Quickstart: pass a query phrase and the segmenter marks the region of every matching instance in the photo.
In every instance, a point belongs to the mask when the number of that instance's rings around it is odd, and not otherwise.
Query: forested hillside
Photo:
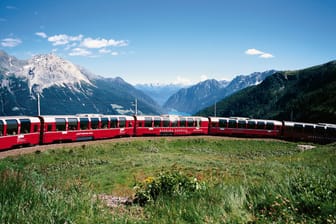
[[[311,122],[327,122],[336,123],[336,60],[325,64],[301,70],[293,71],[288,71],[278,72],[264,80],[261,84],[247,88],[221,101],[216,104],[217,110],[217,116],[242,116],[246,117],[288,120]],[[209,116],[214,114],[214,106],[211,106],[197,113],[199,115]]]

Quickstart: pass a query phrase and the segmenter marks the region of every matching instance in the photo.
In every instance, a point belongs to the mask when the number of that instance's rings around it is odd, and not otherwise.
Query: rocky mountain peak
[[[80,69],[76,66],[70,62],[52,53],[50,54],[45,54],[37,55],[28,60],[26,64],[21,68],[20,72],[16,73],[18,75],[27,78],[30,90],[34,86],[39,87],[37,91],[41,91],[46,88],[56,85],[57,86],[70,86],[75,88],[73,89],[77,89],[77,86],[81,86],[83,82],[87,84],[92,85],[92,84],[86,75],[82,73]]]
[[[37,96],[41,96],[40,100],[41,114],[66,114],[89,113],[112,114],[134,114],[133,100],[137,98],[139,106],[138,113],[153,114],[160,114],[160,107],[149,97],[126,82],[121,77],[113,78],[105,78],[94,74],[90,72],[83,67],[76,65],[54,54],[43,54],[37,55],[27,60],[19,60],[0,50],[0,115],[37,115]]]

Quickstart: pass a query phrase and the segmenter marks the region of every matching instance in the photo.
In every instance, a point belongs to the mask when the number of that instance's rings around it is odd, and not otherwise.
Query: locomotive
[[[119,137],[158,136],[167,136],[210,135],[245,137],[272,138],[294,141],[306,141],[320,143],[324,144],[336,141],[336,124],[318,124],[284,121],[255,119],[236,117],[217,117],[183,116],[165,115],[155,116],[151,115],[147,116],[108,115],[98,114],[78,114],[76,115],[61,115],[31,116],[16,116],[0,117],[0,150],[5,150],[17,147],[68,142],[104,139]]]

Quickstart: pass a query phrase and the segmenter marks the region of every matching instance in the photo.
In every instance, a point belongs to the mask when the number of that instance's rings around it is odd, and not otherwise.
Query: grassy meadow
[[[303,150],[298,147],[299,143],[263,140],[240,140],[216,138],[196,137],[192,138],[175,138],[131,139],[127,141],[88,144],[84,143],[80,146],[67,146],[63,148],[34,153],[27,155],[0,159],[0,223],[7,223],[273,223],[336,223],[336,145],[318,145],[312,150]],[[108,207],[105,202],[99,199],[100,194],[142,199],[141,203]]]

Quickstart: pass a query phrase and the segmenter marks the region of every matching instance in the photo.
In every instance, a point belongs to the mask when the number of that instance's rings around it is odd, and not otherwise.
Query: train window
[[[316,134],[320,135],[324,135],[325,131],[325,127],[321,126],[316,126],[316,130],[315,128],[316,132]]]
[[[52,124],[48,124],[47,127],[47,131],[52,131]]]
[[[11,120],[6,120],[7,126],[7,135],[14,135],[18,134],[18,124],[17,120],[13,119],[9,119]]]
[[[150,117],[145,117],[145,127],[152,127],[152,118]]]
[[[3,136],[4,134],[4,128],[3,121],[0,120],[0,136]]]
[[[186,127],[186,119],[185,118],[181,118],[180,121],[180,127]]]
[[[222,128],[226,128],[227,126],[227,122],[228,124],[227,120],[223,119],[219,119],[219,127]]]
[[[155,117],[154,120],[154,127],[160,127],[161,125],[161,121],[160,117]]]
[[[237,123],[236,120],[229,120],[228,125],[229,128],[236,128],[237,127]]]
[[[275,126],[273,122],[267,122],[266,125],[266,129],[269,130],[274,130],[274,126]]]
[[[247,126],[248,129],[255,129],[256,122],[254,121],[248,121]]]
[[[172,120],[171,123],[171,127],[177,127],[178,125],[178,120]]]
[[[217,127],[217,122],[213,122],[215,121],[211,122],[211,127]]]
[[[336,128],[332,127],[327,127],[326,132],[328,136],[328,137],[332,137],[335,138],[336,134]]]
[[[169,127],[170,121],[168,118],[164,118],[163,121],[163,127]]]
[[[305,129],[304,127],[306,133],[309,133],[313,134],[314,130],[314,126],[312,125],[305,125]]]
[[[25,133],[23,134],[27,133],[30,133],[31,123],[29,119],[20,119],[21,129],[20,128],[20,133]]]
[[[238,123],[238,128],[246,128],[246,120],[239,120]]]
[[[89,126],[89,122],[88,118],[80,118],[80,129],[83,130],[87,130]]]
[[[264,129],[265,127],[265,122],[263,121],[258,121],[257,124],[257,129]]]
[[[99,119],[97,118],[91,118],[91,129],[97,129],[99,124]]]
[[[66,129],[66,123],[65,119],[61,118],[57,118],[55,119],[56,121],[56,130],[59,131],[65,131]]]
[[[299,124],[294,124],[294,131],[297,132],[302,132],[303,130],[303,125]]]
[[[140,127],[143,127],[143,121],[137,121],[138,125],[136,126]]]
[[[126,126],[126,118],[124,117],[120,117],[119,120],[119,127],[121,128],[125,128]]]
[[[187,121],[188,128],[189,127],[193,127],[194,125],[194,120],[192,118],[188,118]]]
[[[76,118],[69,118],[68,121],[68,130],[77,130],[78,128],[78,122]]]
[[[110,128],[117,128],[118,126],[118,119],[116,117],[112,117],[111,119]]]
[[[101,118],[101,128],[105,129],[108,128],[109,119],[105,117],[103,118]]]

